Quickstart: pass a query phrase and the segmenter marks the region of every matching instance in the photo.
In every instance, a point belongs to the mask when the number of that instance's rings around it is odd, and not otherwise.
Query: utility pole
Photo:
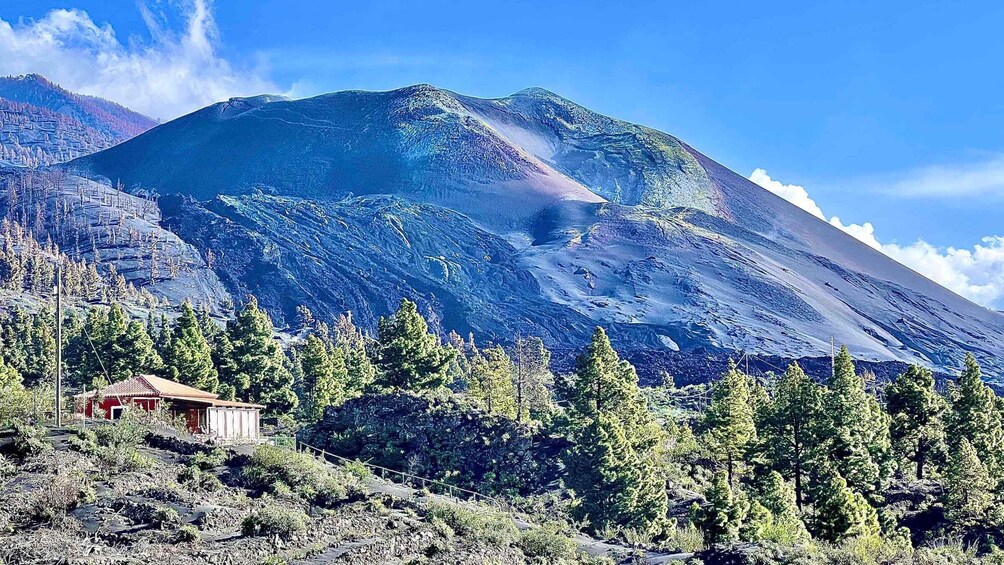
[[[831,379],[835,377],[835,350],[834,339],[831,335]]]
[[[62,319],[62,262],[57,257],[56,276],[56,357],[55,396],[55,423],[56,427],[62,426]]]

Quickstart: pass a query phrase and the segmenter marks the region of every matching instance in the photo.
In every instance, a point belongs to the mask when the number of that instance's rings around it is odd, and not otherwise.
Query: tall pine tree
[[[875,398],[866,391],[864,381],[855,371],[853,361],[846,347],[842,347],[835,359],[834,370],[824,400],[826,418],[818,435],[821,446],[838,473],[851,489],[868,497],[875,496],[888,471],[890,443],[887,418]]]
[[[994,492],[997,484],[980,458],[976,449],[966,438],[962,438],[952,451],[946,476],[944,500],[946,515],[954,524],[964,527],[975,526],[989,522],[988,511],[995,505]]]
[[[562,458],[569,471],[565,482],[576,494],[578,506],[588,515],[595,529],[613,525],[654,533],[664,528],[668,503],[664,479],[659,463],[663,433],[648,410],[645,399],[638,391],[637,375],[630,363],[620,360],[602,329],[597,327],[590,345],[577,361],[578,371],[569,391],[572,449],[566,450]]]
[[[342,350],[338,348],[329,349],[322,340],[311,333],[307,338],[298,359],[302,371],[302,379],[298,386],[302,418],[308,421],[317,421],[322,417],[327,407],[340,404],[346,397],[346,384],[348,377]]]
[[[805,495],[805,484],[816,456],[814,432],[822,415],[822,389],[808,377],[797,363],[791,363],[774,387],[774,395],[761,424],[759,446],[769,462],[771,467],[793,481],[796,503],[799,509],[803,507]]]
[[[737,474],[736,463],[744,457],[747,449],[756,437],[756,429],[754,423],[754,412],[750,396],[748,377],[740,372],[734,362],[730,359],[728,371],[714,386],[710,405],[705,413],[704,422],[707,433],[709,446],[726,465],[728,484],[734,487]]]
[[[966,439],[974,447],[980,458],[990,471],[991,475],[997,477],[1002,476],[1002,444],[1004,437],[1002,430],[1001,414],[998,409],[996,394],[983,382],[979,365],[972,353],[967,353],[965,360],[965,368],[957,381],[957,385],[951,394],[951,411],[948,417],[948,435],[955,441]]]
[[[191,304],[187,301],[182,304],[181,314],[175,322],[171,334],[171,340],[165,360],[165,372],[171,379],[196,388],[215,393],[219,385],[218,374],[212,360],[212,350],[201,330],[199,322]]]
[[[381,318],[378,325],[379,340],[376,348],[377,384],[388,389],[425,390],[434,389],[446,384],[448,366],[453,354],[452,350],[441,345],[438,337],[429,333],[427,323],[418,311],[415,303],[403,298],[396,313],[387,318]]]
[[[228,384],[234,388],[236,396],[241,399],[266,405],[270,414],[287,414],[298,405],[298,399],[293,389],[293,376],[286,366],[286,358],[278,341],[273,338],[273,326],[270,318],[258,305],[255,297],[250,297],[228,326],[228,335],[233,347],[233,357],[235,364],[235,372]]]
[[[500,346],[496,346],[477,351],[471,361],[470,375],[467,390],[468,394],[479,401],[489,413],[497,414],[511,418],[515,418],[516,412],[515,392],[511,376],[513,371],[512,362]]]
[[[546,348],[539,337],[524,337],[517,336],[509,354],[513,362],[513,372],[512,379],[514,388],[516,408],[516,420],[521,422],[530,419],[539,419],[551,411],[553,406],[549,387],[554,380],[550,370],[551,353]]]
[[[946,403],[935,389],[935,380],[930,370],[916,366],[911,366],[885,389],[886,407],[891,419],[890,434],[895,452],[904,460],[913,463],[913,474],[918,480],[924,478],[926,469],[932,462],[936,462],[944,452],[944,429],[942,417],[947,407]]]

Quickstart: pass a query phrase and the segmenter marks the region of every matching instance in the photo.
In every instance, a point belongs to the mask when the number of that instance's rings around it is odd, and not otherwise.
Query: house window
[[[121,418],[124,413],[128,408],[124,406],[115,406],[110,408],[110,419],[117,420]]]

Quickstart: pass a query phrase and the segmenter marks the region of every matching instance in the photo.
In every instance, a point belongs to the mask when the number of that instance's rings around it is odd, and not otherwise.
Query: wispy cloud
[[[787,185],[771,178],[765,170],[757,169],[749,176],[752,181],[894,259],[961,295],[983,306],[1001,308],[1004,303],[1004,236],[986,236],[971,249],[939,248],[919,239],[911,245],[884,244],[877,237],[875,228],[871,222],[859,224],[845,224],[835,215],[827,220],[821,209],[804,188],[797,185]],[[973,180],[971,186],[981,185]]]
[[[884,181],[889,190],[899,195],[913,197],[951,197],[993,195],[1004,196],[1004,155],[992,155],[983,159],[962,163],[926,166],[906,173],[898,177]]]
[[[149,39],[132,38],[124,43],[109,23],[95,23],[86,12],[74,9],[54,9],[40,19],[11,22],[0,19],[0,75],[39,73],[70,90],[110,99],[156,118],[169,119],[230,97],[269,93],[283,93],[282,89],[268,79],[266,69],[259,66],[239,67],[219,55],[219,36],[213,13],[211,0],[183,0],[179,7],[182,25],[173,27],[141,3],[140,8],[149,32]]]

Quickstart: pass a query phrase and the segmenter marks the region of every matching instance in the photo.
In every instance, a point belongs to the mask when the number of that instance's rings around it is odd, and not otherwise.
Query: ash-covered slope
[[[828,354],[831,336],[867,360],[923,361],[945,371],[955,367],[959,349],[974,350],[990,368],[1004,360],[1004,316],[970,303],[730,171],[668,134],[600,115],[546,91],[534,88],[497,100],[472,99],[425,85],[388,92],[342,92],[299,101],[270,97],[230,100],[164,125],[119,146],[71,163],[76,172],[139,188],[186,195],[164,210],[170,227],[187,242],[225,258],[215,268],[231,291],[260,293],[271,308],[290,315],[298,302],[328,314],[348,307],[368,321],[389,311],[401,294],[417,297],[450,328],[471,329],[500,340],[517,331],[542,333],[554,347],[575,347],[586,341],[590,324],[608,325],[623,350],[727,353],[739,350],[791,358]]]
[[[12,170],[0,170],[0,218],[33,235],[37,240],[54,244],[70,257],[95,265],[101,275],[119,274],[130,285],[176,305],[187,299],[194,304],[207,306],[214,311],[222,311],[233,299],[198,250],[161,225],[161,211],[155,202],[119,191],[107,185],[57,171]]]
[[[38,75],[27,75],[15,77],[0,77],[0,165],[26,166],[34,167],[63,162],[113,146],[155,126],[154,120],[111,102],[98,98],[71,93]]]

